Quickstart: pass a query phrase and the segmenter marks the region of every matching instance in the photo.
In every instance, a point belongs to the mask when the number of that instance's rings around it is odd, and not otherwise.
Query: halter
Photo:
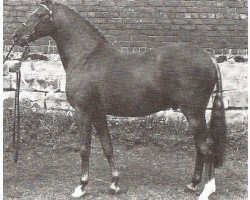
[[[39,4],[39,6],[41,6],[45,8],[48,12],[48,14],[43,17],[34,27],[30,27],[25,23],[27,22],[23,22],[22,25],[23,26],[27,29],[30,34],[31,35],[25,35],[25,37],[24,38],[27,43],[28,43],[28,41],[36,32],[39,27],[49,18],[51,22],[52,20],[53,22],[52,14],[53,16],[53,11],[49,9],[46,5],[42,4]]]

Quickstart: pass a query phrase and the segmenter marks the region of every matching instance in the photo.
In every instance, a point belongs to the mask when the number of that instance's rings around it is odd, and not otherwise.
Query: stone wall
[[[62,0],[58,2],[63,2],[76,9],[82,16],[86,16],[91,21],[98,27],[114,45],[125,51],[135,51],[133,52],[145,51],[146,49],[172,42],[189,42],[197,44],[217,54],[247,54],[247,10],[248,4],[247,0],[239,0],[235,1],[227,0],[200,0],[194,1],[188,0],[175,0],[171,1],[165,0]],[[16,28],[37,8],[41,0],[3,0],[4,44],[6,51],[12,43],[11,36]],[[57,50],[54,43],[51,38],[45,38],[37,41],[35,45],[33,44],[31,52],[56,53]],[[22,51],[17,46],[15,51]]]

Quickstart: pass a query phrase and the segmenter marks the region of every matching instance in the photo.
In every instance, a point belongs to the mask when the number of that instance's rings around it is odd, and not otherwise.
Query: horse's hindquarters
[[[165,58],[162,58],[161,67],[162,65],[162,77],[165,93],[168,93],[169,97],[174,101],[180,106],[182,105],[190,107],[197,107],[205,109],[207,105],[217,80],[216,73],[216,68],[212,60],[207,53],[198,48],[184,48],[184,45],[183,48],[179,48],[175,47],[176,49],[174,52],[174,59],[170,59],[170,55],[166,53],[167,54]]]

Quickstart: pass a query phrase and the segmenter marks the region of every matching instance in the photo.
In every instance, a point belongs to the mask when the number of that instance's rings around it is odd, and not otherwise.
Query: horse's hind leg
[[[74,193],[71,195],[74,197],[80,197],[84,195],[85,193],[84,189],[88,183],[89,177],[89,160],[91,144],[92,124],[92,118],[90,114],[79,109],[76,109],[75,114],[76,112],[76,121],[77,129],[80,135],[80,146],[81,166],[81,173],[80,184],[77,188],[76,186]]]
[[[187,187],[191,190],[196,190],[197,186],[201,181],[202,177],[204,163],[205,165],[205,173],[206,185],[202,193],[199,198],[199,200],[204,200],[208,199],[209,195],[215,191],[214,167],[213,166],[213,141],[210,135],[206,125],[205,113],[205,109],[199,109],[199,111],[195,112],[194,113],[193,109],[188,110],[184,109],[183,112],[186,117],[190,127],[194,134],[194,141],[197,153],[196,158],[195,168],[193,176],[191,183]],[[203,112],[201,111],[204,110]]]
[[[111,171],[112,175],[112,184],[110,185],[110,189],[112,193],[117,193],[120,189],[118,186],[119,177],[119,173],[115,166],[114,162],[113,153],[113,148],[110,134],[107,123],[106,115],[100,113],[95,117],[94,126],[95,128],[98,136],[101,142],[104,153],[110,166]]]
[[[194,172],[191,183],[187,185],[188,189],[192,191],[196,191],[197,189],[197,185],[201,182],[203,170],[204,163],[204,159],[200,151],[197,150],[196,155],[195,167]]]

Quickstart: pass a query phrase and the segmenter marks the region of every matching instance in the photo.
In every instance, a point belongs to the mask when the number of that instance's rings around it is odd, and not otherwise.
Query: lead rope
[[[16,81],[15,100],[15,104],[14,115],[13,134],[13,138],[12,143],[14,150],[14,162],[17,163],[19,152],[20,134],[20,112],[19,99],[20,89],[21,73],[21,69],[20,71],[21,64],[24,60],[24,56],[28,54],[30,50],[30,47],[27,45],[17,65],[19,66],[15,68],[16,74]],[[7,60],[15,44],[13,42],[13,44],[4,60],[3,64]]]
[[[14,156],[14,162],[17,163],[19,153],[20,135],[20,111],[19,100],[20,88],[21,76],[21,72],[20,67],[21,69],[21,64],[24,60],[24,56],[25,56],[29,53],[30,49],[31,48],[27,45],[19,61],[19,65],[16,69],[16,82],[15,99],[15,108],[14,121],[13,138]]]
[[[14,162],[16,163],[18,159],[19,142],[20,138],[20,116],[19,101],[19,97],[20,83],[20,79],[21,73],[20,68],[19,66],[16,70],[16,82],[15,99],[15,104],[14,117],[13,134],[13,139],[12,143],[14,150]]]

